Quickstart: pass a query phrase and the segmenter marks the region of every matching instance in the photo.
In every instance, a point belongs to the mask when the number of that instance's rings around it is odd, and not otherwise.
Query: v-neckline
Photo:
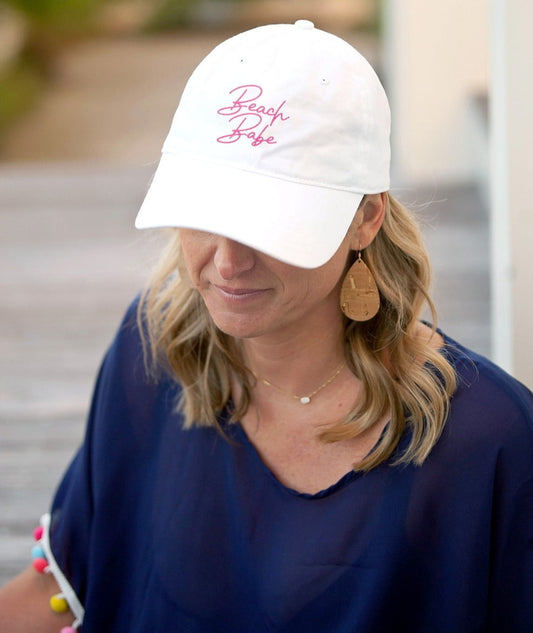
[[[304,492],[283,484],[263,460],[258,450],[248,436],[240,421],[230,424],[232,430],[229,434],[241,440],[243,446],[252,457],[253,461],[263,473],[267,477],[281,490],[286,494],[304,499],[317,500],[334,494],[364,476],[364,471],[350,470],[343,475],[334,483],[314,493]],[[451,349],[457,349],[454,342],[438,328],[436,330],[442,338],[444,343],[438,350],[440,354],[445,354],[454,366],[457,359],[450,353]],[[410,432],[409,427],[407,427],[391,456],[375,468],[390,467],[394,458],[405,446],[409,440]],[[380,433],[379,437],[367,455],[373,451],[383,436],[391,421],[387,421]],[[228,423],[229,416],[228,411],[230,402],[223,416],[223,423]]]
[[[350,470],[343,475],[334,483],[314,493],[304,492],[288,486],[279,480],[278,478],[263,460],[258,450],[250,439],[241,424],[237,422],[231,427],[234,429],[232,434],[244,447],[251,456],[254,462],[267,478],[268,478],[281,490],[287,494],[305,499],[320,499],[336,493],[361,477],[365,474],[363,471]],[[389,422],[387,422],[380,435],[380,439],[388,426]]]

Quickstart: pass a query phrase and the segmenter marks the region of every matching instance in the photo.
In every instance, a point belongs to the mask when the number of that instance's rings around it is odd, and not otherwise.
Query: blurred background
[[[51,493],[82,436],[94,376],[125,308],[143,284],[162,243],[156,234],[136,232],[132,224],[154,169],[183,85],[196,64],[219,42],[242,30],[270,22],[292,22],[303,17],[349,41],[369,59],[384,82],[393,110],[393,193],[418,213],[434,264],[434,292],[441,326],[450,336],[499,362],[531,386],[533,379],[530,357],[533,350],[525,334],[533,313],[526,297],[532,278],[526,256],[533,230],[525,207],[526,149],[532,142],[530,125],[522,122],[533,105],[527,61],[533,55],[524,25],[531,24],[533,6],[522,0],[510,7],[502,0],[470,0],[468,6],[457,0],[65,0],[5,0],[0,3],[0,435],[0,584],[28,563],[31,530],[49,504]]]

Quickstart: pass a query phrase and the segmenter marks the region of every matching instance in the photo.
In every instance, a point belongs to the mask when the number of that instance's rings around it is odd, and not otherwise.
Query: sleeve
[[[493,483],[492,538],[492,569],[489,584],[489,608],[487,633],[499,633],[503,631],[518,633],[533,631],[533,394],[520,384],[513,395],[513,402],[509,404],[503,424],[514,431],[508,434],[509,442],[500,448],[497,458],[496,475]]]
[[[462,479],[456,483],[459,490],[469,491],[470,505],[461,509],[467,516],[454,518],[478,542],[479,548],[469,552],[470,562],[477,561],[476,592],[483,597],[484,613],[483,633],[524,633],[533,631],[533,393],[525,386],[488,360],[454,343],[453,350],[459,385],[452,399],[452,407],[458,414],[454,429],[462,450],[457,454],[463,467],[460,471]]]
[[[129,308],[116,336],[105,356],[96,380],[83,443],[65,473],[56,491],[51,508],[49,524],[49,547],[54,563],[78,601],[84,605],[90,588],[91,576],[105,552],[106,543],[102,543],[101,530],[96,532],[95,524],[105,522],[109,507],[114,502],[109,491],[121,487],[121,477],[127,478],[125,467],[133,462],[132,457],[138,447],[140,431],[132,432],[132,427],[141,420],[146,428],[150,423],[149,400],[153,398],[153,384],[146,378],[139,334],[136,325],[136,301]],[[108,519],[106,527],[110,540],[119,540],[120,525]],[[65,588],[61,587],[66,598]]]
[[[93,395],[84,441],[62,478],[54,497],[49,520],[49,536],[50,550],[57,566],[70,584],[73,591],[81,602],[86,594],[86,580],[88,576],[88,562],[87,552],[90,539],[94,506],[92,462],[92,450],[95,421],[95,411],[98,407],[102,382],[108,356],[106,355],[99,373]]]

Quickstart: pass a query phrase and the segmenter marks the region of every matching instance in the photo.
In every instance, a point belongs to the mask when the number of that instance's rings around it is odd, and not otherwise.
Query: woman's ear
[[[365,195],[356,213],[354,220],[354,231],[351,246],[352,250],[362,250],[368,247],[375,237],[382,225],[384,220],[387,201],[387,192],[382,193]]]

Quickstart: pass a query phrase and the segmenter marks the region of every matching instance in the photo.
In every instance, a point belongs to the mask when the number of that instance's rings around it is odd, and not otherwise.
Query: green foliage
[[[33,29],[48,29],[60,32],[75,32],[85,28],[90,21],[96,16],[103,0],[5,0],[14,10],[23,15]]]
[[[3,4],[8,6],[23,19],[25,26],[25,38],[24,45],[18,56],[0,70],[0,136],[4,135],[6,130],[12,123],[35,105],[49,76],[53,71],[55,56],[66,43],[90,31],[95,20],[98,16],[102,3],[110,0],[3,0]]]
[[[58,53],[68,44],[91,33],[98,17],[103,3],[112,0],[5,0],[3,1],[24,20],[26,33],[22,56],[25,60],[33,65],[36,71],[40,71],[46,75],[53,71],[54,61]]]
[[[225,8],[238,2],[244,2],[244,0],[154,0],[152,14],[146,25],[147,31],[166,31],[190,25],[191,23],[208,24],[213,24],[224,19],[225,12]]]
[[[0,100],[0,136],[2,136],[12,123],[23,114],[31,109],[41,93],[44,82],[42,77],[31,64],[21,61],[18,65],[7,70],[0,74],[0,93],[2,97]]]
[[[194,3],[194,0],[161,0],[158,4],[153,13],[146,26],[147,30],[152,31],[161,31],[170,30],[187,24],[190,10]]]

